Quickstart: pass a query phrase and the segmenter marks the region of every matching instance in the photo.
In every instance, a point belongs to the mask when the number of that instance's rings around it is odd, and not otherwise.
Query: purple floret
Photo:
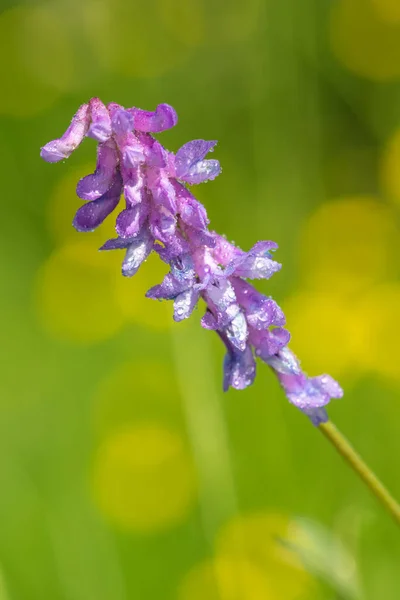
[[[328,375],[309,378],[300,368],[300,363],[288,347],[290,335],[285,328],[285,316],[275,301],[256,290],[246,279],[268,279],[282,267],[272,256],[278,245],[270,241],[259,241],[247,253],[209,229],[209,222],[205,208],[186,186],[212,180],[221,173],[219,160],[206,158],[218,142],[199,139],[184,144],[175,154],[165,149],[152,135],[177,125],[176,111],[167,104],[160,104],[153,113],[135,107],[126,109],[115,103],[104,105],[100,99],[94,98],[79,108],[66,132],[60,138],[47,143],[41,150],[41,157],[48,162],[56,162],[68,158],[86,136],[98,142],[96,169],[77,183],[77,195],[86,202],[76,213],[73,224],[78,231],[86,232],[94,230],[116,209],[123,193],[125,202],[115,221],[117,237],[104,243],[100,250],[125,250],[121,274],[132,277],[154,249],[170,269],[161,283],[148,290],[146,296],[155,299],[173,300],[174,306],[174,321],[181,321],[189,317],[201,298],[207,307],[201,322],[202,327],[216,332],[226,347],[223,388],[244,389],[253,383],[256,372],[256,357],[266,363],[275,373],[289,401],[310,418],[315,426],[328,419],[325,407],[332,398],[340,398],[343,394],[339,384]]]

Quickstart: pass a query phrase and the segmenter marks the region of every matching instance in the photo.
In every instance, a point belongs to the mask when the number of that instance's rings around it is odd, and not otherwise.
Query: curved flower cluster
[[[224,363],[224,388],[244,389],[254,381],[256,370],[255,356],[259,358],[274,370],[290,402],[307,414],[316,425],[328,418],[323,407],[332,399],[341,397],[343,392],[338,384],[328,375],[309,378],[302,372],[296,358],[287,346],[291,334],[284,328],[285,316],[274,300],[258,292],[247,279],[268,279],[282,267],[271,255],[277,246],[274,242],[260,241],[246,253],[207,227],[209,223],[205,209],[186,187],[214,179],[221,171],[218,160],[205,159],[214,148],[216,141],[195,140],[187,143],[174,154],[166,150],[152,135],[172,127],[178,122],[174,108],[166,104],[159,105],[153,113],[136,108],[126,109],[115,103],[105,105],[97,98],[92,98],[89,103],[81,106],[63,136],[45,145],[41,151],[42,158],[51,163],[68,158],[87,135],[98,142],[96,170],[78,182],[77,195],[86,202],[76,213],[73,224],[78,231],[92,231],[117,208],[123,195],[125,204],[116,218],[115,226],[117,237],[106,241],[101,250],[125,249],[125,256],[122,263],[122,275],[132,276],[153,250],[171,267],[163,281],[146,292],[148,298],[173,300],[174,306],[174,320],[180,321],[189,317],[201,296],[207,307],[201,326],[215,331],[225,344],[227,352]]]

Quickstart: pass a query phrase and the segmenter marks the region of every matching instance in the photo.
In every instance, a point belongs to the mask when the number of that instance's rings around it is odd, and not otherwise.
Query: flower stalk
[[[380,503],[381,503],[400,527],[400,506],[396,500],[355,450],[349,442],[330,420],[322,423],[318,426],[323,435],[327,438],[338,452],[367,486]]]

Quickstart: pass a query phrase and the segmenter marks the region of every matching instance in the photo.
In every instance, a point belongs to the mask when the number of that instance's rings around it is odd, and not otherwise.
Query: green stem
[[[400,506],[394,498],[353,448],[347,440],[335,426],[332,422],[329,421],[318,426],[321,431],[364,482],[375,496],[389,512],[399,526],[400,524]]]

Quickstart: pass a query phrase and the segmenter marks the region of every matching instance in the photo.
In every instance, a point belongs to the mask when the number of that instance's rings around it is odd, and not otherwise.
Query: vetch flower
[[[325,408],[331,398],[340,398],[343,393],[339,385],[328,375],[308,378],[301,370],[299,362],[287,346],[291,336],[285,328],[285,316],[275,301],[256,290],[246,279],[268,279],[282,267],[272,256],[278,245],[270,241],[258,241],[248,252],[244,251],[210,229],[206,210],[187,187],[213,179],[221,173],[219,160],[206,158],[216,145],[216,141],[194,140],[183,145],[175,154],[165,149],[153,135],[177,125],[177,114],[169,104],[160,104],[153,113],[135,107],[126,109],[115,103],[104,104],[96,97],[79,108],[66,132],[60,138],[46,144],[41,151],[42,158],[48,162],[56,162],[69,157],[86,136],[98,142],[96,170],[78,182],[77,195],[86,202],[76,213],[73,224],[78,231],[91,231],[101,224],[118,207],[122,193],[126,202],[114,219],[117,237],[106,241],[100,250],[125,250],[121,273],[129,278],[134,275],[153,250],[169,265],[170,270],[161,283],[152,287],[145,295],[150,298],[172,300],[174,304],[174,321],[180,321],[189,317],[201,299],[206,303],[206,311],[201,321],[202,326],[217,333],[226,347],[223,388],[244,389],[254,381],[256,370],[256,357],[266,363],[275,373],[289,401],[307,415],[316,426],[327,419]]]

